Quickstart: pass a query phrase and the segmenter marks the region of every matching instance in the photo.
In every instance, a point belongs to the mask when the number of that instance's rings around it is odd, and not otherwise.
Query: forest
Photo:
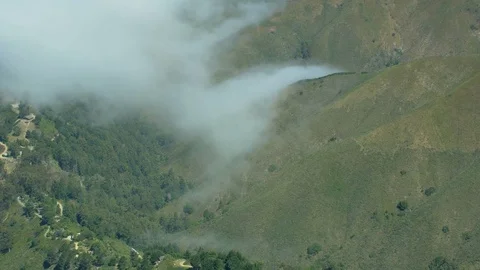
[[[39,245],[40,232],[34,234],[29,247],[44,255],[43,268],[48,269],[89,269],[93,266],[116,267],[120,269],[152,269],[161,256],[183,256],[189,261],[194,269],[261,269],[260,265],[248,262],[241,254],[233,252],[225,254],[205,250],[185,251],[174,245],[149,247],[138,241],[138,237],[148,230],[162,230],[166,233],[178,232],[189,228],[185,216],[193,213],[193,207],[187,205],[183,213],[167,216],[158,216],[155,212],[195,187],[192,182],[168,168],[170,150],[176,142],[139,113],[107,120],[100,124],[92,115],[92,106],[80,101],[65,103],[60,107],[35,107],[20,102],[17,113],[5,101],[0,108],[0,140],[8,146],[7,160],[2,160],[0,191],[0,211],[5,212],[17,202],[24,204],[22,215],[29,223],[38,220],[40,228],[47,228],[52,231],[52,244]],[[80,226],[81,236],[72,238],[86,244],[90,252],[83,253],[78,257],[69,244],[54,241],[60,237],[69,237],[65,227]],[[13,240],[19,232],[13,228],[19,224],[12,222],[0,225],[0,251],[6,255],[14,246]],[[116,253],[104,243],[104,239],[115,239],[144,250],[143,259],[131,250],[130,257]],[[33,128],[22,130],[18,121],[33,113],[36,117],[30,124]],[[68,219],[59,222],[58,202],[62,202],[62,217]],[[4,163],[14,161],[15,169],[8,172]]]

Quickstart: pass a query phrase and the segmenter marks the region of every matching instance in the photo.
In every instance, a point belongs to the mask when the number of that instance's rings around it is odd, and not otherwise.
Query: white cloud
[[[218,84],[211,84],[211,76],[215,68],[218,45],[245,27],[261,21],[283,6],[285,1],[223,0],[83,0],[18,0],[12,1],[0,0],[0,86],[20,95],[25,91],[33,101],[50,103],[59,94],[76,95],[78,91],[91,92],[104,96],[111,101],[129,106],[142,105],[158,108],[159,112],[168,114],[173,125],[184,134],[199,136],[214,146],[221,159],[228,160],[250,150],[257,145],[272,115],[270,108],[278,92],[297,80],[331,74],[331,69],[319,67],[288,67],[265,70],[257,69]]]

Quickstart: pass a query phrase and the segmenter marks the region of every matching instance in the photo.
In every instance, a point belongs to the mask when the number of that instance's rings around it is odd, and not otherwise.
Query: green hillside
[[[344,265],[346,269],[425,269],[435,257],[442,256],[466,266],[478,262],[480,246],[474,239],[480,232],[477,216],[478,193],[480,188],[477,182],[480,168],[479,135],[478,121],[480,115],[478,86],[480,82],[480,57],[431,58],[395,66],[367,79],[349,91],[337,86],[337,99],[332,92],[336,88],[323,86],[333,80],[358,81],[358,75],[345,75],[301,83],[290,89],[287,101],[279,106],[280,114],[275,126],[276,134],[270,143],[251,157],[253,167],[247,176],[250,188],[246,196],[229,205],[228,210],[209,226],[200,230],[216,233],[222,238],[253,243],[243,251],[256,259],[268,261],[286,261],[292,265],[305,265],[317,260]],[[313,258],[305,258],[307,247],[316,243],[322,245],[322,251]],[[406,201],[409,207],[402,211],[396,207],[400,201]],[[447,233],[441,232],[444,225],[449,228]],[[276,170],[268,170],[272,164]]]
[[[289,2],[286,9],[260,25],[247,30],[239,39],[237,49],[230,55],[230,59],[241,67],[249,66],[253,64],[274,63],[299,60],[316,63],[326,63],[340,66],[349,70],[367,70],[378,69],[400,62],[431,56],[464,55],[480,53],[480,35],[478,21],[480,14],[480,2],[473,0],[460,0],[456,1],[444,0],[423,0],[417,1],[387,0],[383,1],[373,0],[298,0]]]
[[[185,148],[151,123],[145,115],[139,112],[132,112],[128,115],[99,125],[91,117],[92,102],[78,101],[66,103],[55,111],[49,107],[35,108],[23,103],[11,105],[5,102],[0,108],[2,155],[0,162],[0,258],[1,269],[151,269],[183,269],[207,265],[229,265],[240,266],[244,269],[259,269],[260,265],[249,261],[241,254],[235,251],[220,253],[205,249],[185,250],[166,242],[150,244],[140,239],[146,231],[174,232],[185,229],[190,225],[186,215],[163,216],[157,211],[170,204],[196,185],[172,170],[170,164],[178,158],[175,149]]]
[[[205,143],[175,137],[168,126],[162,126],[148,107],[137,110],[104,106],[99,97],[60,101],[54,106],[30,106],[27,100],[14,103],[0,93],[0,148],[4,152],[0,160],[0,269],[250,269],[480,269],[480,91],[480,0],[287,0],[286,9],[261,23],[242,30],[229,44],[229,50],[218,50],[219,68],[216,79],[222,79],[253,66],[276,64],[326,64],[341,68],[344,72],[298,82],[285,88],[274,108],[276,113],[266,135],[267,142],[245,156],[245,160],[234,160],[217,178],[232,176],[226,182],[214,182],[216,193],[210,196],[197,196],[210,176],[206,174],[212,153],[205,153]],[[125,111],[118,117],[109,117],[109,109]]]

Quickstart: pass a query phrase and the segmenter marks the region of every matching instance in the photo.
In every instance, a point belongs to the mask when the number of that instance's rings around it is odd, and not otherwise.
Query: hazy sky
[[[277,93],[288,85],[301,79],[323,76],[333,71],[325,67],[284,67],[266,70],[256,69],[218,84],[212,84],[210,79],[216,67],[219,43],[227,40],[247,26],[260,22],[283,7],[285,1],[235,0],[57,0],[0,0],[0,87],[20,96],[24,93],[37,102],[53,102],[58,93],[72,95],[80,93],[91,92],[104,96],[110,101],[128,106],[148,106],[169,115],[169,120],[180,133],[199,137],[213,145],[220,158],[228,160],[256,146],[272,116],[271,106]]]

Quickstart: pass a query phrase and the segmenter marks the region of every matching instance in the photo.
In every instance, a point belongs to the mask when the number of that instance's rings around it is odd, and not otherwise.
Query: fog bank
[[[286,1],[250,0],[223,1],[219,0],[78,0],[17,0],[0,2],[0,88],[8,90],[19,98],[27,95],[31,101],[41,104],[54,102],[59,94],[72,96],[88,93],[95,93],[114,103],[130,107],[151,107],[160,115],[168,115],[168,120],[180,136],[198,137],[211,146],[216,155],[216,161],[226,162],[257,147],[273,115],[271,107],[277,94],[288,85],[302,79],[324,76],[336,71],[327,67],[304,67],[296,66],[272,68],[256,68],[220,83],[212,83],[212,75],[219,66],[218,50],[224,47],[234,35],[246,27],[260,22],[284,7]]]

